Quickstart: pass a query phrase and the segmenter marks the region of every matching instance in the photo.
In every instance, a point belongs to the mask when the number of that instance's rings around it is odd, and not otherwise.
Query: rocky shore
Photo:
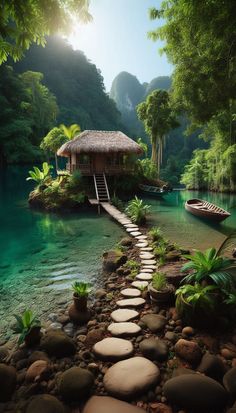
[[[150,301],[146,287],[150,281],[157,264],[144,229],[132,227],[122,219],[129,235],[120,242],[126,251],[121,254],[111,251],[104,254],[103,262],[104,270],[104,286],[95,292],[95,300],[90,307],[91,317],[87,324],[76,326],[70,320],[68,314],[69,303],[57,313],[51,314],[43,329],[40,343],[36,348],[16,347],[10,342],[0,348],[0,412],[16,413],[145,413],[197,413],[202,412],[213,413],[236,413],[236,407],[232,407],[236,398],[236,331],[217,332],[217,325],[211,332],[194,329],[191,325],[184,325],[177,313],[175,307],[160,307]],[[173,257],[166,267],[177,286],[180,280],[179,269],[182,257]],[[125,264],[127,260],[136,260],[140,262],[141,269],[135,279]]]

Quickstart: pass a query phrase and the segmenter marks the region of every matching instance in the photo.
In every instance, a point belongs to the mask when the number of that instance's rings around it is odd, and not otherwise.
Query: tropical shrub
[[[152,282],[151,283],[153,288],[159,291],[165,290],[168,284],[168,282],[165,273],[161,272],[157,272],[153,274]]]
[[[163,238],[163,234],[160,228],[158,227],[153,227],[149,230],[148,234],[152,239],[153,242],[155,242]]]
[[[34,313],[30,310],[26,310],[22,315],[23,316],[13,315],[16,319],[17,323],[14,329],[14,333],[19,334],[18,344],[22,344],[31,331],[34,327],[41,327],[41,324],[37,317],[32,314]]]
[[[112,205],[113,205],[121,211],[125,210],[124,209],[124,205],[121,199],[119,198],[114,194],[111,200]]]
[[[144,224],[146,221],[146,215],[151,206],[144,204],[143,200],[137,198],[139,197],[135,196],[135,199],[131,200],[128,204],[127,209],[126,207],[126,212],[134,223],[139,224]]]
[[[232,273],[230,271],[236,267],[235,261],[225,257],[219,256],[215,248],[210,248],[204,252],[196,251],[194,255],[185,255],[184,257],[190,261],[182,267],[182,271],[193,270],[193,272],[185,277],[182,281],[188,283],[194,282],[201,283],[205,281],[208,283],[217,285],[218,287],[229,291],[230,289],[234,288],[235,284],[235,280]]]
[[[72,284],[72,288],[75,294],[79,297],[88,297],[89,294],[91,290],[91,284],[87,282],[81,281],[77,281]]]
[[[40,168],[34,166],[33,168],[34,169],[29,171],[29,177],[26,178],[27,181],[32,180],[37,183],[37,188],[42,189],[42,188],[51,177],[51,176],[50,172],[52,168],[53,170],[53,166],[48,164],[49,163],[45,162],[42,165],[42,170],[38,169]]]

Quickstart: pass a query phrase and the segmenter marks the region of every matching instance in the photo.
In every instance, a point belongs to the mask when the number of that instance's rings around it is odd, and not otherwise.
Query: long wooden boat
[[[163,187],[159,187],[147,185],[140,184],[139,187],[141,191],[149,195],[157,197],[160,197],[172,191],[171,190],[171,189]]]
[[[189,212],[196,216],[208,219],[213,221],[220,222],[224,220],[230,216],[231,214],[225,210],[207,201],[199,199],[191,199],[185,202],[185,209]]]

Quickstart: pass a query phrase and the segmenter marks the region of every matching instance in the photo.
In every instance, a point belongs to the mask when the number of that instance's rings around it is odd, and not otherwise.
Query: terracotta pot
[[[168,284],[168,286],[164,289],[166,290],[159,290],[161,291],[156,290],[151,283],[148,287],[148,289],[151,299],[157,303],[161,303],[165,304],[170,302],[173,297],[175,289],[173,285],[172,284]]]
[[[87,310],[87,296],[83,296],[81,297],[74,293],[73,297],[74,305],[77,311],[82,312],[86,312]]]
[[[25,340],[24,340],[27,347],[31,347],[36,345],[39,344],[41,337],[41,328],[40,326],[38,327],[32,327],[29,332],[25,337]]]

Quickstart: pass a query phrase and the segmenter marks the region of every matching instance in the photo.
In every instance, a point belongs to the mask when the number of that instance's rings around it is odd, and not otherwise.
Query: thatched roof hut
[[[102,153],[106,154],[117,153],[121,153],[125,154],[127,153],[142,154],[142,148],[134,141],[127,136],[123,132],[117,131],[107,131],[85,130],[77,136],[72,140],[67,142],[61,146],[57,152],[58,155],[68,157],[73,154],[81,154]]]
[[[129,155],[135,154],[138,155],[143,153],[142,147],[123,133],[119,131],[107,131],[85,130],[72,140],[67,142],[60,147],[57,153],[60,156],[68,157],[67,170],[71,172],[77,169],[79,169],[83,175],[91,175],[101,173],[112,175],[120,174],[130,172],[134,169],[134,164],[132,163]]]

